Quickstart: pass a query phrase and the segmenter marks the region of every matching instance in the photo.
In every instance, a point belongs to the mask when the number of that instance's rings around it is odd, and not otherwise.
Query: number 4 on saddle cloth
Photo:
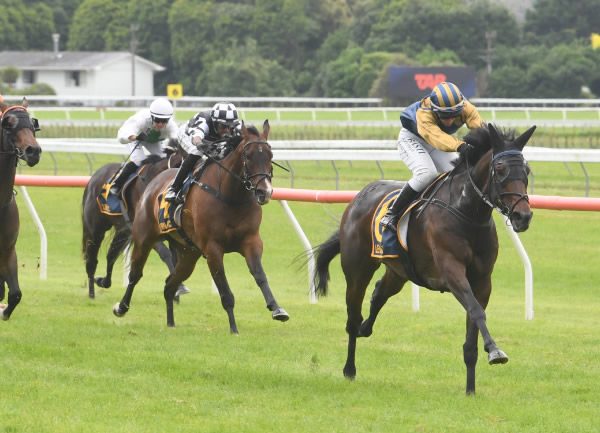
[[[119,171],[111,178],[109,182],[103,185],[100,193],[97,197],[97,201],[101,212],[108,215],[123,215],[123,211],[127,213],[130,205],[125,198],[125,193],[130,186],[132,185],[134,180],[143,172],[146,167],[145,164],[140,167],[132,174],[129,176],[121,190],[119,195],[111,194],[110,189],[112,186],[112,181],[117,178]]]

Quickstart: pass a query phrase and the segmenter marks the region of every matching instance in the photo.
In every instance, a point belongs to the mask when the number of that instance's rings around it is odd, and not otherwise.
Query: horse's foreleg
[[[475,393],[475,373],[478,356],[478,341],[479,331],[476,324],[470,320],[467,314],[466,337],[463,347],[463,356],[467,371],[466,394],[470,395]]]
[[[130,235],[129,229],[117,231],[111,242],[106,258],[107,263],[106,276],[102,277],[95,277],[95,282],[99,287],[108,288],[112,285],[112,274],[115,262],[125,249],[125,248],[128,243]]]
[[[113,307],[113,313],[118,317],[122,317],[127,313],[129,309],[134,288],[141,278],[143,274],[143,269],[153,244],[143,243],[139,244],[135,243],[133,248],[130,271],[129,274],[129,282],[122,300]]]
[[[400,277],[388,268],[382,279],[377,282],[371,298],[369,315],[365,321],[361,325],[359,332],[359,337],[367,337],[372,334],[373,326],[377,317],[379,312],[390,297],[400,292],[406,280]]]
[[[260,254],[256,252],[251,255],[246,255],[246,259],[247,265],[262,293],[268,309],[272,312],[272,319],[284,322],[289,319],[289,314],[282,308],[279,305],[275,299],[270,288],[266,275],[262,266]]]
[[[230,328],[230,332],[233,334],[239,334],[234,315],[235,298],[231,290],[226,277],[223,264],[223,252],[220,250],[214,250],[210,251],[206,251],[207,262],[211,275],[220,295],[222,305],[228,316]]]
[[[172,273],[166,279],[164,291],[164,295],[167,311],[167,326],[175,328],[173,305],[176,293],[181,285],[182,281],[186,280],[192,273],[195,267],[195,265],[201,254],[190,250],[186,254],[182,254],[177,263]]]
[[[2,269],[2,286],[6,282],[8,289],[8,298],[6,307],[0,310],[0,319],[4,320],[8,320],[15,308],[20,302],[22,295],[19,285],[17,272],[18,270],[16,254],[14,249],[9,253],[8,260],[8,264],[5,269]]]

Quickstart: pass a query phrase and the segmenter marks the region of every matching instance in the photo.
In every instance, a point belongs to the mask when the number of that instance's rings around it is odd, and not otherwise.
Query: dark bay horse
[[[346,377],[353,379],[356,374],[355,360],[356,338],[370,336],[378,313],[389,298],[398,293],[415,272],[421,281],[416,282],[434,291],[450,291],[466,311],[466,339],[462,349],[467,371],[466,391],[468,395],[475,392],[475,370],[478,354],[478,336],[480,331],[490,364],[507,363],[508,357],[496,344],[487,328],[485,310],[492,290],[491,275],[498,253],[498,240],[492,212],[494,206],[509,219],[516,233],[527,230],[532,216],[527,194],[529,168],[521,151],[534,131],[535,125],[517,138],[513,131],[501,132],[492,124],[469,132],[464,140],[473,146],[460,156],[455,167],[446,177],[430,190],[430,194],[413,208],[408,225],[407,241],[412,269],[398,258],[371,258],[371,227],[376,207],[385,196],[399,187],[399,183],[382,181],[373,182],[360,191],[346,209],[342,217],[339,231],[317,248],[315,279],[317,290],[320,294],[326,294],[329,277],[329,263],[337,254],[341,254],[341,263],[346,281],[346,288],[348,348],[347,359],[343,372]],[[381,264],[385,264],[385,274],[376,284],[371,300],[369,315],[364,322],[361,309],[367,286]]]
[[[182,213],[182,225],[187,240],[176,231],[161,236],[158,218],[158,196],[167,189],[175,175],[175,170],[167,170],[155,178],[146,189],[136,211],[136,217],[133,224],[133,237],[134,243],[128,287],[121,301],[114,306],[113,313],[121,318],[129,309],[134,288],[142,276],[143,268],[153,244],[162,238],[168,238],[172,249],[177,250],[177,262],[174,270],[166,279],[164,290],[167,312],[167,326],[174,327],[173,301],[177,286],[191,275],[198,259],[205,255],[211,274],[220,294],[222,306],[227,312],[231,333],[238,334],[234,313],[234,297],[226,278],[223,260],[224,253],[237,252],[243,256],[251,273],[260,288],[273,319],[283,321],[290,319],[288,313],[279,306],[270,289],[261,261],[263,245],[259,232],[262,215],[261,205],[268,203],[272,194],[272,151],[267,139],[270,128],[266,120],[261,134],[255,127],[242,125],[242,135],[231,138],[228,145],[235,148],[221,161],[213,161],[203,171],[199,180],[191,185]]]
[[[0,285],[0,301],[4,299],[5,293],[5,285],[8,285],[8,304],[0,307],[0,318],[7,321],[23,296],[19,286],[17,259],[15,248],[19,230],[19,218],[18,209],[14,197],[14,182],[17,164],[19,159],[24,160],[29,167],[34,166],[40,161],[41,149],[34,134],[39,130],[37,119],[32,118],[27,111],[28,105],[27,99],[23,98],[22,105],[12,106],[5,104],[0,95],[0,111],[1,123],[0,146]]]
[[[109,182],[122,165],[117,163],[112,163],[104,165],[93,174],[85,188],[82,200],[82,225],[83,229],[82,244],[82,250],[86,266],[86,271],[88,278],[88,293],[90,298],[95,298],[95,289],[94,284],[104,288],[109,288],[112,283],[112,273],[114,264],[131,239],[131,223],[135,215],[135,207],[144,190],[148,184],[156,175],[169,168],[177,167],[181,164],[182,156],[176,152],[163,159],[153,156],[146,161],[140,174],[122,189],[127,204],[126,215],[109,215],[100,211],[97,199],[105,183]],[[106,256],[106,275],[102,277],[95,277],[98,261],[98,253],[106,232],[114,227],[115,231]],[[174,267],[170,250],[161,242],[157,242],[154,247],[157,252],[171,272]]]

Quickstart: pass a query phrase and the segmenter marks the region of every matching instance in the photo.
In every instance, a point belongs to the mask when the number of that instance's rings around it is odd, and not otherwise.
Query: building
[[[36,83],[45,83],[51,86],[59,96],[99,96],[106,97],[153,96],[154,73],[165,70],[164,67],[126,51],[110,52],[72,51],[59,52],[56,43],[54,51],[0,51],[0,69],[10,66],[18,68],[21,73],[15,85],[16,89],[26,88]]]

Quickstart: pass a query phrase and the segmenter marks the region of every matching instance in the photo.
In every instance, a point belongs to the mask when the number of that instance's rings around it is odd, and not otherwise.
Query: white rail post
[[[37,228],[40,238],[40,279],[45,280],[47,279],[47,238],[45,230],[42,223],[30,198],[27,192],[26,187],[21,185],[20,187],[21,194],[25,202]]]

